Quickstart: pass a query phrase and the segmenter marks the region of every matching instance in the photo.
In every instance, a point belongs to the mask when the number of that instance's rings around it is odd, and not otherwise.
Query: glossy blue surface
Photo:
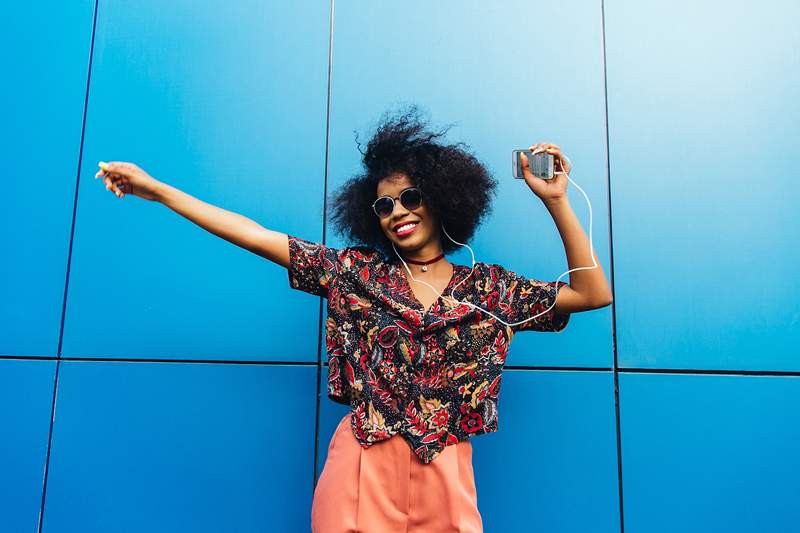
[[[800,232],[797,216],[800,197],[796,178],[800,157],[797,145],[800,140],[800,69],[798,63],[800,3],[794,1],[742,2],[639,2],[632,0],[614,0],[607,3],[606,22],[608,75],[609,153],[611,174],[619,363],[621,367],[800,371],[797,348],[800,336],[800,278],[796,275]]]
[[[58,350],[72,220],[81,144],[81,133],[92,33],[93,0],[77,0],[69,2],[11,2],[3,4],[3,15],[0,21],[0,76],[0,99],[3,117],[0,121],[0,161],[3,199],[0,211],[0,355],[55,356]]]
[[[625,531],[646,531],[655,533],[680,531],[690,533],[716,531],[736,532],[795,531],[800,520],[800,481],[800,457],[797,453],[797,444],[800,440],[800,415],[797,408],[800,398],[800,378],[784,376],[743,376],[651,374],[630,373],[620,375],[620,401],[625,511]]]
[[[312,496],[334,428],[348,408],[327,399],[322,300],[289,287],[286,270],[203,230],[162,205],[133,198],[118,200],[93,178],[98,160],[134,162],[156,177],[208,203],[247,216],[265,227],[334,246],[346,246],[323,216],[324,197],[362,169],[355,134],[363,147],[382,113],[413,102],[429,112],[433,128],[452,125],[445,141],[464,142],[500,182],[492,213],[470,243],[479,261],[500,263],[530,277],[553,282],[568,268],[562,240],[548,212],[525,184],[511,176],[510,151],[539,141],[559,144],[573,164],[569,200],[587,234],[590,214],[580,186],[592,201],[594,249],[614,289],[614,305],[573,315],[564,333],[521,332],[513,340],[502,385],[499,431],[472,440],[479,504],[486,531],[543,531],[712,532],[792,531],[800,518],[798,443],[800,307],[796,172],[800,164],[800,70],[798,64],[800,4],[783,0],[747,4],[605,1],[466,3],[332,1],[206,3],[141,1],[134,3],[80,1],[6,5],[0,31],[3,110],[0,133],[4,194],[0,235],[0,532],[309,531]],[[469,266],[471,255],[463,249],[448,259]],[[770,371],[774,376],[741,375],[748,371]]]
[[[0,495],[0,531],[11,532],[36,531],[40,513],[52,409],[56,362],[51,360],[31,361],[8,359],[0,359],[0,441]]]
[[[320,217],[323,202],[329,23],[327,3],[321,1],[284,4],[251,1],[231,3],[223,9],[186,0],[166,3],[154,1],[99,4],[79,205],[62,354],[70,356],[179,359],[315,361],[317,348],[316,336],[302,334],[317,327],[318,298],[289,289],[286,270],[207,232],[162,205],[131,198],[117,199],[93,178],[98,161],[132,161],[160,180],[212,204],[243,214],[277,231],[297,233],[313,241],[322,239]],[[98,327],[97,315],[120,317],[122,329]]]
[[[504,372],[498,406],[500,413],[497,433],[472,440],[475,475],[478,488],[478,500],[486,531],[619,532],[619,512],[613,380],[612,372],[596,372],[508,370]]]
[[[307,392],[314,389],[316,370],[313,366],[123,362],[66,362],[61,364],[57,416],[54,430],[43,532],[77,531],[88,532],[127,531],[173,532],[178,531],[301,531],[309,525],[313,463],[315,397]]]

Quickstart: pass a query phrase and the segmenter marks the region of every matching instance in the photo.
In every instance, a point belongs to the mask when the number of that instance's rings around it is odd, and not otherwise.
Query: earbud
[[[475,266],[475,255],[472,249],[469,245],[455,241],[447,232],[442,222],[441,227],[445,234],[451,241],[460,246],[466,246],[470,251],[472,258],[471,273],[453,287],[449,297],[452,301],[468,305],[477,309],[493,317],[500,322],[510,327],[530,321],[547,312],[555,305],[555,297],[552,305],[545,310],[534,316],[518,322],[508,323],[504,321],[492,313],[484,309],[469,302],[458,300],[452,296],[457,286],[465,281],[471,276]],[[573,271],[597,268],[597,263],[594,257],[594,253],[592,241],[592,223],[593,217],[591,203],[588,197],[581,187],[570,178],[568,172],[558,172],[566,175],[568,180],[573,183],[584,196],[589,206],[589,230],[590,254],[594,265],[590,267],[577,267],[564,272],[557,278],[556,283],[565,275]],[[412,280],[421,282],[432,288],[442,298],[443,294],[438,292],[433,286],[422,280],[416,280],[413,276],[408,266],[401,256],[392,242],[395,252],[403,263]],[[570,164],[570,170],[574,168],[568,158],[564,156]],[[557,332],[560,333],[564,330]]]

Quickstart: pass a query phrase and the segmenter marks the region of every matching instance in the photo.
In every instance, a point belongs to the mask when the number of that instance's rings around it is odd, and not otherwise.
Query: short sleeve
[[[289,254],[289,264],[287,270],[288,279],[290,287],[302,291],[319,296],[327,297],[329,284],[331,280],[343,267],[344,250],[327,246],[321,243],[316,243],[288,234]]]
[[[511,326],[513,331],[523,331],[528,330],[544,332],[560,332],[568,325],[570,313],[562,314],[556,312],[554,305],[558,292],[567,283],[560,281],[543,281],[526,277],[506,269],[499,265],[490,265],[494,273],[490,277],[499,285],[499,300],[498,307],[505,322],[514,323],[526,320],[525,322]]]

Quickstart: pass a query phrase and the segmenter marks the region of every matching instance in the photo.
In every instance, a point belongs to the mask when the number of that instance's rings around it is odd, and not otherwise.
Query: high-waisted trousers
[[[482,521],[477,505],[477,496],[472,461],[472,447],[468,440],[446,446],[432,462],[425,464],[413,452],[408,442],[399,434],[363,449],[352,432],[349,412],[340,421],[329,443],[327,458],[314,492],[311,516],[312,533],[443,533],[447,532],[478,533],[483,532]]]

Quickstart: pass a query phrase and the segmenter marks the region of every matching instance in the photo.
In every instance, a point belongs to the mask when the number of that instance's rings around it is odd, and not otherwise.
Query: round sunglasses
[[[416,187],[410,187],[403,190],[398,197],[403,207],[409,210],[414,210],[420,207],[422,203],[422,194],[420,189]],[[381,196],[371,205],[376,215],[381,218],[385,218],[391,215],[395,206],[395,198],[388,196]]]

